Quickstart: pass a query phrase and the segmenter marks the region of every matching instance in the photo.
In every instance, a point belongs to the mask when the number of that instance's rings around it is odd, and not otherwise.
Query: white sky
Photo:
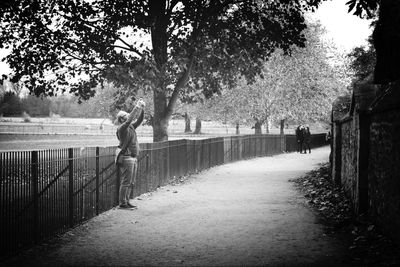
[[[369,27],[370,21],[361,19],[347,12],[349,8],[344,4],[349,0],[329,0],[323,2],[320,7],[316,12],[311,14],[311,18],[319,19],[325,27],[327,31],[327,38],[332,39],[338,48],[344,52],[348,53],[354,47],[367,44],[366,40],[373,30]],[[7,74],[10,70],[5,62],[0,62],[0,74]],[[3,49],[0,49],[0,58],[7,54],[7,50]]]
[[[327,29],[327,38],[332,39],[333,41],[339,49],[347,53],[353,48],[357,46],[366,45],[367,43],[367,39],[371,34],[373,29],[369,27],[371,20],[362,19],[348,12],[348,6],[344,4],[349,0],[331,0],[323,2],[316,12],[311,14],[312,17],[320,20],[322,25]]]

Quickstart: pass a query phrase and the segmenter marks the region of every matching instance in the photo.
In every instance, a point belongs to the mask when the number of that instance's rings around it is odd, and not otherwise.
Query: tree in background
[[[372,18],[377,19],[372,37],[376,56],[376,60],[374,68],[373,83],[378,84],[385,85],[400,79],[400,50],[398,49],[400,45],[400,2],[397,0],[375,0],[351,0],[346,3],[349,5],[349,12],[354,11],[354,15],[371,19]]]
[[[350,62],[350,68],[354,73],[354,77],[353,82],[357,82],[366,81],[373,82],[374,68],[376,64],[376,53],[373,44],[372,35],[368,40],[368,46],[366,47],[362,46],[354,48],[348,55]]]
[[[111,119],[109,120],[114,121],[115,119],[114,115],[117,113],[115,109],[116,95],[119,89],[111,84],[107,83],[101,88],[100,86],[96,91],[96,95],[93,97],[83,102],[84,106],[86,107],[87,113],[90,117],[104,118],[100,126],[101,130],[103,127],[103,125],[106,119]]]
[[[109,80],[120,88],[152,90],[154,103],[153,132],[154,141],[166,140],[168,136],[168,123],[174,110],[180,93],[185,86],[202,91],[208,97],[221,90],[223,84],[233,86],[236,77],[240,74],[250,80],[261,71],[262,64],[277,47],[287,52],[293,44],[302,46],[305,40],[301,32],[306,27],[303,16],[304,10],[317,7],[321,0],[231,1],[200,1],[196,0],[178,1],[171,0],[159,1],[53,0],[20,0],[12,4],[3,6],[1,12],[2,33],[0,40],[1,47],[8,47],[12,49],[6,60],[14,72],[13,81],[24,80],[26,88],[37,95],[55,95],[62,91],[69,91],[84,99],[94,96],[97,85]]]
[[[326,42],[322,41],[322,35],[324,30],[319,23],[311,23],[306,31],[307,40],[305,48],[295,48],[291,55],[280,54],[281,59],[276,62],[274,66],[271,62],[265,62],[270,70],[277,69],[271,77],[277,76],[280,77],[280,84],[277,88],[278,101],[276,100],[271,113],[275,121],[280,123],[282,133],[286,119],[298,123],[323,122],[329,123],[331,104],[337,96],[341,95],[346,92],[350,79],[348,74],[346,58],[342,55],[338,53],[336,49]]]
[[[185,126],[184,133],[190,133],[192,132],[191,127],[191,118],[188,112],[185,112],[184,114]]]
[[[191,126],[191,122],[192,118],[195,118],[195,128],[193,134],[201,134],[201,122],[204,118],[208,118],[208,112],[206,108],[205,104],[208,100],[201,95],[199,95],[190,97],[186,96],[182,97],[182,99],[177,102],[177,106],[174,115],[175,118],[183,118],[185,122],[185,127],[183,133],[192,133]]]
[[[0,115],[5,116],[19,116],[22,114],[22,110],[20,98],[15,94],[15,92],[10,91],[6,91],[0,100]]]
[[[180,99],[177,103],[177,106],[174,115],[180,118],[183,118],[185,123],[184,132],[185,133],[190,133],[192,132],[191,125],[191,120],[194,115],[195,117],[196,109],[195,103],[183,103]]]
[[[0,97],[4,97],[3,96],[5,93],[6,92],[5,87],[3,84],[0,84]]]
[[[29,116],[38,117],[46,117],[50,115],[51,100],[47,98],[39,98],[35,96],[31,95],[28,95],[28,96],[21,99],[22,108]]]
[[[79,106],[72,97],[64,95],[62,95],[52,98],[50,109],[52,114],[56,114],[63,117],[73,117],[75,116],[77,112],[77,108],[79,108]]]
[[[229,90],[223,90],[221,94],[213,98],[208,102],[209,107],[209,111],[213,114],[212,118],[225,124],[230,123],[236,126],[236,134],[240,134],[240,125],[245,124],[249,118],[249,113],[247,97],[243,93],[243,87],[247,86],[247,82],[243,79],[238,78],[237,85]]]
[[[320,121],[329,122],[331,104],[336,97],[346,92],[349,80],[345,66],[344,58],[334,54],[337,50],[321,40],[323,29],[319,23],[310,23],[305,33],[307,39],[305,48],[294,48],[289,55],[277,49],[265,63],[261,74],[256,77],[253,83],[248,84],[245,79],[239,78],[236,87],[228,92],[216,106],[220,109],[217,114],[229,114],[229,119],[253,124],[257,135],[262,133],[261,126],[270,122],[281,125],[282,132],[286,120],[298,123],[306,123]]]
[[[204,98],[200,98],[195,102],[190,103],[192,104],[187,104],[187,110],[186,114],[190,116],[195,118],[195,130],[192,132],[195,134],[201,134],[202,132],[202,122],[204,119],[208,119],[212,116],[210,113],[210,101]]]

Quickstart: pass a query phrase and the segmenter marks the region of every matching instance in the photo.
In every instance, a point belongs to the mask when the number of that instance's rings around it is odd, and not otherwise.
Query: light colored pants
[[[128,156],[123,156],[122,170],[123,169],[127,170],[126,171],[125,175],[124,175],[120,185],[119,196],[119,203],[121,204],[125,204],[129,202],[131,192],[133,187],[136,182],[137,172],[137,158],[132,157]]]

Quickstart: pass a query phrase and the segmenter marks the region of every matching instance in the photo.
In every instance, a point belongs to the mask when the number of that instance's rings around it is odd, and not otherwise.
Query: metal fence
[[[0,152],[0,201],[1,205],[0,246],[1,259],[11,256],[22,249],[41,242],[64,232],[70,228],[114,207],[118,203],[119,184],[124,172],[115,166],[113,161],[114,157],[115,147],[91,147],[85,148],[49,149],[51,150],[4,152]],[[282,139],[279,135],[247,135],[215,138],[199,140],[179,140],[155,143],[141,144],[141,152],[138,158],[138,179],[132,197],[154,190],[158,187],[167,184],[171,179],[209,168],[221,164],[258,156],[269,156],[281,153],[285,151],[296,151],[295,136],[286,136]],[[314,147],[326,144],[324,135],[316,135],[312,138]]]

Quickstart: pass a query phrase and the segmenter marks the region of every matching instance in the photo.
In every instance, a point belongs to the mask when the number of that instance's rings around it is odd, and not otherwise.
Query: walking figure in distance
[[[304,139],[304,153],[307,153],[307,147],[309,151],[310,154],[311,152],[311,135],[309,127],[307,127],[309,126],[305,127],[303,131]]]
[[[136,128],[143,122],[145,102],[143,100],[139,99],[135,106],[130,113],[123,111],[119,111],[117,115],[117,122],[120,124],[117,129],[117,137],[119,141],[118,147],[122,149],[120,153],[122,161],[121,167],[127,170],[121,182],[119,192],[119,208],[128,209],[137,208],[129,202],[131,192],[136,181],[138,163],[137,158],[139,154],[139,145],[137,137]],[[139,115],[136,121],[132,120]]]
[[[298,150],[296,150],[300,153],[302,153],[303,149],[304,137],[304,133],[303,129],[304,127],[303,125],[299,125],[296,129],[295,131],[297,144],[298,146]]]

